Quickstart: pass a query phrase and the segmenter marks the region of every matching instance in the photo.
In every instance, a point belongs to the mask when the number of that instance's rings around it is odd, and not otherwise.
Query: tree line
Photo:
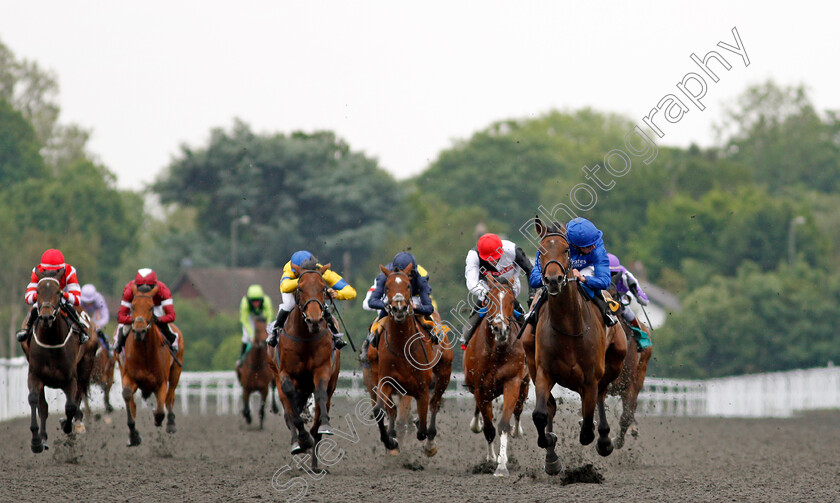
[[[633,121],[616,114],[590,109],[548,111],[537,118],[500,120],[447,148],[418,176],[398,182],[374,159],[329,131],[257,134],[243,120],[213,131],[204,145],[183,145],[168,167],[142,191],[118,190],[113,173],[86,150],[88,132],[75,125],[60,125],[57,78],[31,62],[19,61],[0,43],[0,227],[7,239],[0,243],[0,256],[5,257],[0,322],[8,335],[20,324],[27,274],[45,248],[61,247],[84,281],[116,296],[138,266],[151,266],[170,284],[187,267],[226,267],[230,265],[231,227],[246,214],[249,223],[238,225],[237,263],[245,267],[282,267],[294,251],[307,248],[346,277],[359,293],[357,300],[339,306],[354,341],[361,342],[373,315],[361,310],[361,299],[379,269],[399,251],[410,250],[430,273],[433,295],[444,318],[457,327],[453,310],[466,295],[463,276],[465,255],[483,229],[518,242],[532,257],[536,250],[519,232],[540,207],[553,208],[581,178],[581,167],[595,165],[633,129]],[[684,308],[654,335],[655,357],[650,374],[674,377],[704,377],[789,369],[840,361],[832,329],[840,293],[840,249],[835,239],[840,229],[840,132],[836,113],[816,111],[805,88],[768,82],[748,88],[727,108],[715,147],[661,147],[651,164],[638,163],[583,214],[604,231],[606,247],[626,264],[643,264],[636,272],[680,296]],[[239,347],[236,315],[207,316],[208,308],[196,302],[176,298],[178,321],[192,342],[186,369],[232,368]],[[279,301],[278,285],[262,285],[275,301]],[[342,363],[355,366],[355,358],[344,358]]]

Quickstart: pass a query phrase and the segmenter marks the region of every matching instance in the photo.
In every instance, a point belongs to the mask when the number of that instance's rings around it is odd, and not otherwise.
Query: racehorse
[[[443,393],[448,386],[451,372],[452,349],[437,345],[433,347],[429,338],[415,319],[411,297],[410,275],[413,264],[400,271],[391,271],[380,265],[380,269],[386,276],[385,290],[387,298],[385,327],[379,339],[378,347],[369,352],[376,387],[370,391],[376,395],[374,413],[378,423],[382,442],[393,455],[399,453],[399,443],[396,437],[397,405],[390,400],[396,391],[400,394],[400,410],[406,411],[408,401],[405,396],[414,398],[417,404],[417,440],[425,440],[424,453],[428,456],[434,456],[438,450],[434,440],[436,436],[436,417],[441,405]],[[384,419],[386,408],[389,419],[389,429],[385,428]],[[431,407],[431,416],[428,426],[426,420]]]
[[[100,386],[104,394],[104,402],[106,414],[110,414],[114,409],[110,402],[110,390],[114,382],[114,372],[116,364],[116,357],[109,357],[108,352],[102,345],[97,344],[95,353],[93,370],[91,376],[91,382]],[[89,395],[85,394],[85,403],[88,414],[90,414],[90,406],[88,396]],[[96,334],[99,327],[95,327],[90,319],[91,329],[91,333]],[[110,417],[106,417],[106,422],[110,423]],[[82,316],[87,317],[86,313],[82,312]],[[92,337],[95,341],[98,337]]]
[[[242,413],[247,423],[251,425],[252,419],[249,400],[252,393],[259,392],[261,399],[261,406],[259,411],[260,427],[262,431],[265,414],[265,408],[270,386],[273,382],[273,373],[268,363],[268,354],[266,350],[266,343],[267,335],[265,318],[259,316],[254,319],[254,333],[256,337],[255,343],[248,348],[240,366],[236,368],[237,377],[243,389],[242,399],[243,405]],[[272,393],[272,411],[276,413],[279,409]]]
[[[475,433],[483,431],[488,444],[487,462],[498,463],[494,475],[499,476],[510,475],[506,466],[508,435],[516,437],[522,434],[520,418],[528,392],[528,377],[524,350],[521,342],[515,338],[519,331],[514,319],[514,292],[508,280],[502,277],[498,280],[488,277],[489,291],[486,295],[485,314],[466,348],[464,355],[465,384],[474,395],[476,406],[470,429]],[[498,459],[495,453],[493,443],[497,432],[493,425],[493,400],[503,394],[502,414],[498,426],[500,432],[500,446]],[[515,424],[512,430],[510,424],[511,415],[515,417]]]
[[[605,409],[604,401],[608,385],[619,376],[627,350],[626,337],[620,324],[606,329],[600,310],[579,289],[572,272],[570,253],[565,227],[558,223],[546,228],[537,216],[535,220],[536,231],[541,239],[542,281],[549,297],[541,307],[537,326],[533,332],[529,326],[522,336],[529,368],[536,389],[536,402],[532,417],[538,433],[538,446],[546,450],[545,471],[552,476],[561,472],[562,464],[555,450],[557,438],[553,431],[553,419],[556,412],[556,403],[551,391],[555,383],[578,393],[581,397],[582,415],[580,441],[585,446],[595,439],[594,412],[596,404],[599,412],[597,452],[606,457],[613,451]]]
[[[173,356],[170,347],[156,325],[154,311],[154,298],[157,293],[158,285],[132,285],[133,297],[131,304],[131,319],[130,332],[126,337],[125,346],[119,361],[122,379],[122,394],[126,404],[127,420],[129,431],[128,447],[140,445],[141,437],[135,426],[136,406],[134,399],[135,392],[139,389],[144,400],[154,393],[156,397],[156,407],[154,413],[155,427],[161,427],[165,415],[167,419],[166,433],[176,433],[175,416],[173,410],[175,391],[179,381],[184,350],[184,340],[181,332],[174,324],[170,324],[178,339],[179,345],[177,354]]]
[[[83,395],[87,392],[93,364],[93,357],[97,343],[94,335],[85,345],[80,344],[78,336],[71,329],[71,323],[60,304],[62,297],[59,278],[65,274],[63,268],[56,271],[36,271],[38,308],[37,318],[33,325],[31,339],[21,344],[29,365],[28,375],[29,401],[31,409],[31,422],[30,429],[32,433],[31,450],[35,453],[41,453],[47,446],[46,422],[48,415],[48,405],[45,398],[44,386],[60,389],[65,393],[65,417],[60,421],[63,432],[68,435],[73,431],[72,420],[77,420],[76,433],[84,433],[83,415],[80,406]],[[37,422],[40,415],[40,428]]]
[[[608,389],[608,394],[621,397],[623,409],[619,422],[620,430],[615,440],[615,447],[620,450],[623,446],[628,428],[635,439],[638,434],[635,417],[638,395],[643,387],[647,366],[652,354],[652,345],[640,351],[633,335],[633,329],[622,316],[618,317],[627,336],[627,343],[628,347],[620,375],[616,380],[611,383]],[[650,333],[650,328],[638,320],[643,331]],[[613,285],[610,290],[614,298],[618,298]],[[625,305],[623,309],[630,309],[630,305]]]
[[[303,269],[292,263],[293,269],[298,279],[298,285],[295,293],[296,304],[286,321],[285,327],[280,327],[281,336],[274,351],[269,351],[269,363],[274,374],[278,394],[284,409],[284,419],[291,433],[292,454],[302,454],[317,444],[323,436],[334,434],[329,419],[331,399],[336,387],[340,368],[340,351],[334,349],[332,338],[324,316],[327,284],[322,276],[332,264],[327,264],[317,269]],[[312,429],[308,433],[301,415],[309,397],[314,393],[316,405]],[[312,455],[312,469],[318,470],[318,456]]]

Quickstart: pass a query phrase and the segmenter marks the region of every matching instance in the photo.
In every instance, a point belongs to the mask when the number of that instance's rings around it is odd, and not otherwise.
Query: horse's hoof
[[[606,440],[599,439],[596,446],[596,450],[600,455],[604,457],[608,456],[612,453],[614,449],[613,442],[608,438],[604,439]]]
[[[308,432],[304,432],[304,434],[298,436],[298,441],[300,449],[301,447],[304,451],[314,446],[314,440],[312,436]]]
[[[482,432],[483,430],[483,422],[481,419],[477,419],[474,417],[470,424],[470,429],[473,433],[477,434]]]
[[[558,456],[557,457],[555,453],[556,460],[550,461],[546,460],[545,468],[545,472],[549,475],[558,475],[563,471],[562,464]]]
[[[166,428],[166,432],[172,434],[176,433],[176,428],[175,424],[167,424]]]
[[[418,430],[416,436],[416,437],[418,441],[422,441],[426,440],[427,436],[427,432]]]
[[[333,430],[330,425],[321,425],[318,430],[318,434],[323,435],[332,435],[334,434]]]
[[[496,477],[505,477],[509,476],[509,471],[505,466],[499,465],[494,473],[495,478]]]
[[[44,451],[46,446],[42,443],[37,443],[37,444],[33,442],[31,445],[31,449],[33,453],[40,453]]]
[[[141,437],[139,433],[140,432],[135,431],[131,433],[130,432],[129,441],[127,444],[128,448],[129,447],[139,446],[141,443]]]
[[[390,454],[393,456],[398,456],[400,452],[399,447],[392,449],[389,450],[389,454]]]
[[[75,425],[74,429],[74,433],[77,434],[85,434],[86,432],[86,428],[84,424],[85,423],[80,422]]]
[[[595,438],[595,434],[594,427],[590,430],[581,430],[579,442],[583,445],[588,445],[592,443]]]
[[[291,450],[291,454],[294,455],[300,454],[306,451],[302,448],[301,447],[298,442],[295,442],[292,446]]]
[[[615,439],[614,444],[615,449],[622,449],[624,445],[624,437],[620,436],[619,437]]]
[[[399,453],[399,443],[397,439],[392,437],[390,437],[386,443],[386,449],[389,450],[390,454],[394,455],[398,455]]]
[[[432,445],[431,447],[427,446],[424,447],[424,454],[428,457],[432,457],[437,453],[438,449],[436,445]]]
[[[250,425],[252,422],[252,418],[250,412],[243,412],[243,415],[245,419],[247,424]]]

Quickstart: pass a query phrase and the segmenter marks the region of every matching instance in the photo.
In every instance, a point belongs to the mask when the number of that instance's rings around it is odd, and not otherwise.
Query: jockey
[[[566,237],[569,244],[571,271],[582,291],[598,306],[602,313],[607,327],[615,325],[618,320],[608,307],[608,303],[602,292],[608,288],[610,281],[610,274],[609,261],[602,237],[604,233],[597,229],[593,223],[583,217],[577,217],[569,222],[566,229]],[[540,264],[540,253],[538,249],[535,266],[530,275],[529,282],[531,287],[537,288],[542,286],[542,272]],[[528,322],[535,327],[540,307],[547,297],[547,293],[544,288],[542,293],[528,315]]]
[[[61,304],[61,309],[71,321],[71,330],[78,333],[81,345],[88,341],[87,326],[74,307],[79,305],[80,289],[75,268],[69,264],[66,264],[62,251],[55,249],[48,249],[43,253],[39,264],[33,269],[30,280],[25,293],[25,301],[32,307],[24,321],[23,328],[16,333],[16,339],[20,342],[25,342],[31,334],[33,325],[37,318],[37,293],[38,281],[37,272],[64,270],[63,274],[57,278],[59,282],[59,287],[62,293]]]
[[[157,286],[157,292],[154,297],[154,312],[156,325],[174,352],[178,352],[178,342],[177,337],[170,325],[176,318],[172,296],[170,290],[163,282],[158,280],[155,272],[149,268],[138,269],[134,279],[127,284],[124,289],[118,314],[117,341],[114,350],[118,355],[122,350],[131,320],[131,304],[134,296],[133,289],[135,285],[139,288],[145,285],[151,289]]]
[[[431,288],[428,281],[428,274],[421,266],[417,265],[415,257],[410,252],[399,252],[386,268],[391,271],[403,271],[409,264],[413,266],[410,274],[411,290],[411,298],[415,314],[421,315],[423,322],[427,327],[434,341],[437,342],[434,333],[434,321],[430,318],[435,309],[431,294]],[[386,316],[386,303],[385,284],[388,277],[381,271],[377,276],[373,285],[366,296],[363,305],[364,310],[379,310],[378,317],[373,323],[361,351],[361,358],[364,364],[367,357],[367,350],[372,342],[375,346],[382,328],[380,321]]]
[[[481,320],[480,308],[485,304],[485,297],[489,289],[486,277],[505,278],[513,285],[515,315],[518,321],[522,321],[522,314],[524,310],[517,299],[521,289],[519,275],[521,270],[530,276],[533,266],[523,250],[513,242],[506,240],[501,240],[498,235],[489,233],[483,235],[478,239],[477,246],[470,250],[466,257],[465,279],[467,288],[476,298],[470,317],[463,329],[461,340],[461,346],[464,350]]]
[[[621,314],[637,335],[639,348],[644,349],[651,345],[652,343],[648,335],[642,328],[635,314],[629,305],[631,301],[628,292],[632,294],[641,306],[649,305],[649,299],[632,273],[622,266],[619,260],[615,255],[608,253],[611,283],[615,286],[619,301],[623,308]]]
[[[267,343],[273,347],[277,345],[280,332],[284,326],[288,315],[296,305],[294,293],[298,285],[298,280],[291,264],[305,268],[311,267],[316,268],[321,266],[313,255],[308,251],[302,250],[293,254],[289,262],[285,264],[280,286],[282,298],[282,302],[278,307],[277,317],[270,331],[270,335]],[[355,298],[356,292],[339,274],[332,270],[328,270],[322,275],[328,286],[327,292],[331,298],[339,300],[351,300]],[[347,344],[343,339],[343,334],[337,328],[329,308],[324,306],[323,315],[333,335],[334,348],[341,349]]]
[[[240,322],[242,326],[242,340],[241,353],[239,359],[240,363],[249,344],[254,342],[254,319],[261,316],[266,320],[270,320],[274,318],[272,300],[264,292],[260,284],[255,284],[250,286],[240,302]]]
[[[103,329],[109,321],[110,317],[109,309],[102,295],[96,289],[94,285],[90,283],[82,286],[80,298],[82,310],[93,320],[97,330],[97,334],[99,341],[108,353],[109,358],[113,356],[113,352],[109,345],[108,341]]]

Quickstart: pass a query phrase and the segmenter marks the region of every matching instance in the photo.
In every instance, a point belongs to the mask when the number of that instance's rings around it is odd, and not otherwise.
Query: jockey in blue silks
[[[610,275],[609,258],[603,242],[603,232],[597,229],[591,221],[581,217],[577,217],[569,222],[566,228],[566,237],[569,244],[571,272],[577,280],[581,291],[598,306],[603,314],[605,323],[607,327],[615,325],[618,321],[617,317],[610,311],[602,292],[610,286]],[[542,273],[539,250],[536,257],[536,263],[529,277],[529,283],[531,287],[536,288],[542,287]],[[547,293],[544,288],[541,294],[528,316],[528,322],[535,326],[540,306],[545,300]]]

